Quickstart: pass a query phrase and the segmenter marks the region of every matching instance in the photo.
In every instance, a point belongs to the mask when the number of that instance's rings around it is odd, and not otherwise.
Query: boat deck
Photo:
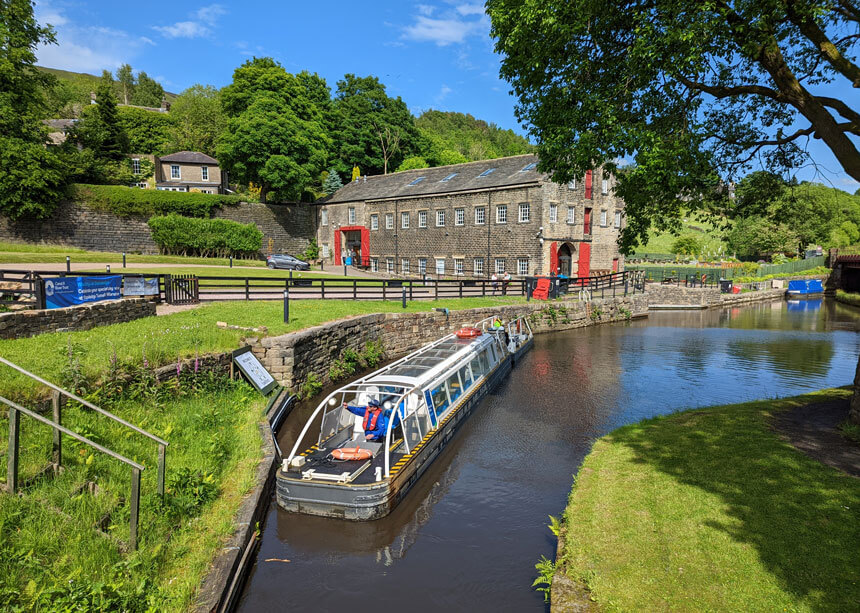
[[[322,473],[331,474],[354,473],[361,470],[354,478],[343,484],[356,485],[368,485],[376,482],[375,477],[376,468],[380,466],[384,475],[385,468],[385,454],[381,451],[374,457],[369,460],[343,461],[330,458],[330,450],[315,449],[305,453],[306,463],[301,467],[301,471],[314,469]],[[392,467],[406,454],[392,451],[390,455],[390,462]],[[290,473],[290,477],[297,480],[301,480],[301,473]],[[395,449],[402,448],[400,439],[392,445]],[[329,483],[338,483],[335,481],[325,480]],[[342,446],[351,447],[348,442]]]

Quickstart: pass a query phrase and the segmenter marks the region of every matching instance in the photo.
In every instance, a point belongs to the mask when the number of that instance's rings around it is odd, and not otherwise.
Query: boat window
[[[467,365],[460,369],[460,379],[462,383],[464,391],[470,388],[472,384],[472,379],[469,367]]]
[[[433,427],[437,427],[437,417],[436,412],[433,407],[433,403],[429,391],[425,391],[424,396],[425,402],[428,408],[430,420]]]
[[[457,373],[455,373],[448,379],[447,383],[450,399],[452,404],[461,396],[464,390],[460,381]]]
[[[432,400],[437,416],[441,416],[450,404],[447,391],[444,382],[440,382],[438,386],[431,391]]]
[[[482,360],[483,352],[473,358],[471,362],[471,367],[472,373],[475,379],[476,379],[486,374],[486,370],[485,366],[486,360]]]

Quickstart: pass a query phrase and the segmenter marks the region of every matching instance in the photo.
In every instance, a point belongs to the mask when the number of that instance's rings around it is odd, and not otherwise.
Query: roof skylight
[[[408,184],[409,185],[411,186],[416,185],[422,181],[427,177],[422,177],[417,178]]]
[[[496,169],[497,168],[489,168],[480,174],[479,177],[484,177],[488,176],[493,173]]]
[[[451,173],[440,181],[441,182],[447,182],[451,180],[459,174],[460,173]]]
[[[525,172],[534,169],[537,165],[536,161],[535,163],[531,163],[527,165],[520,170],[520,172]]]

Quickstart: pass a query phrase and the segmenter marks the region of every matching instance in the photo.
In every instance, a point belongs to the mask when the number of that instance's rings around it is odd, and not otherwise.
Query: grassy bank
[[[563,549],[556,571],[587,587],[600,608],[628,611],[674,610],[767,611],[841,611],[855,609],[860,599],[860,566],[856,550],[860,539],[860,481],[813,460],[781,441],[768,425],[768,415],[803,404],[847,397],[847,390],[830,390],[788,399],[764,401],[695,410],[625,426],[599,440],[581,466],[563,518]]]
[[[247,327],[267,326],[269,335],[283,334],[349,316],[381,312],[403,312],[400,303],[393,301],[362,301],[303,300],[291,302],[289,324],[283,323],[283,304],[278,301],[240,301],[217,303],[178,313],[96,328],[88,331],[44,334],[32,338],[0,340],[0,355],[51,381],[62,381],[70,361],[78,364],[83,377],[96,378],[106,371],[115,351],[119,362],[139,363],[144,357],[153,365],[163,365],[175,362],[178,358],[236,349],[241,337],[254,334],[246,331],[218,328],[216,322],[223,321],[229,324]],[[407,312],[429,311],[439,306],[455,310],[525,302],[523,297],[469,298],[434,301],[414,301],[407,304]],[[3,368],[0,380],[0,395],[11,398],[28,399],[44,391],[10,369]]]
[[[837,301],[850,305],[860,307],[860,293],[854,293],[846,292],[841,290],[837,290],[835,297]]]

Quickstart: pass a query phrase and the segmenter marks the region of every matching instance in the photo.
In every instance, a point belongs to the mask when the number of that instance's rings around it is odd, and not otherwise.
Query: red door
[[[558,242],[552,242],[550,246],[550,275],[558,272]]]
[[[612,271],[614,272],[618,272],[619,268],[619,262],[618,258],[613,258],[612,267]]]
[[[590,243],[582,242],[579,246],[578,273],[578,278],[584,278],[590,276],[590,257],[591,245]]]
[[[585,198],[590,200],[593,196],[593,175],[592,170],[587,170],[585,176]]]
[[[584,234],[591,234],[592,214],[592,208],[585,208],[584,213]]]

